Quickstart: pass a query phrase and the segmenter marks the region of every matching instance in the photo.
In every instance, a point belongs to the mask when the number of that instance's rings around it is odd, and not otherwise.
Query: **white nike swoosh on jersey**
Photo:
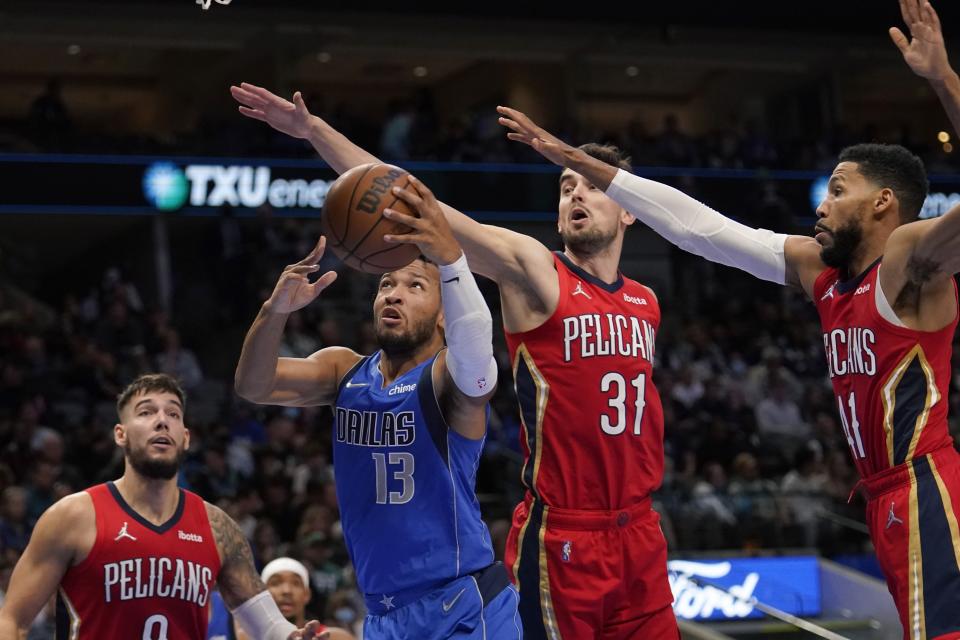
[[[347,382],[346,385],[347,388],[362,387],[369,386],[369,383],[359,383]]]
[[[461,589],[455,597],[449,602],[443,602],[442,605],[444,613],[447,613],[454,605],[457,601],[462,595],[466,589]]]

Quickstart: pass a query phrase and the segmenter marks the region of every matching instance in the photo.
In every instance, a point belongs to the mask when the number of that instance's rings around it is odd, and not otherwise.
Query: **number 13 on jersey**
[[[633,435],[641,435],[642,418],[645,406],[645,394],[646,374],[640,374],[628,383],[622,374],[618,372],[608,372],[601,377],[600,386],[602,392],[609,395],[607,404],[615,411],[612,417],[608,412],[600,415],[600,426],[604,433],[611,435],[620,435],[626,430],[628,417],[627,406],[630,401],[629,395],[635,395],[632,404],[634,409],[633,428]]]

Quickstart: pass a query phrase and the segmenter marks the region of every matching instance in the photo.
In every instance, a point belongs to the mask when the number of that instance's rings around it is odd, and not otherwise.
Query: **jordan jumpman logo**
[[[128,523],[125,521],[118,535],[115,539],[116,542],[123,538],[128,538],[136,542],[137,538],[128,533],[127,528],[128,530]]]

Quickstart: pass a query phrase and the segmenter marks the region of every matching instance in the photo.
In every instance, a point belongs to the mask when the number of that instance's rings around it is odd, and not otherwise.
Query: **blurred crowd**
[[[758,119],[734,114],[717,116],[715,126],[695,134],[688,129],[677,115],[667,114],[656,127],[641,117],[642,104],[637,105],[637,117],[620,129],[591,127],[571,117],[545,124],[563,139],[576,143],[599,141],[614,143],[632,155],[634,165],[726,169],[822,169],[832,167],[838,150],[858,142],[902,143],[924,159],[931,174],[956,169],[957,162],[951,146],[921,138],[906,121],[895,130],[882,130],[874,123],[855,127],[839,124],[822,131],[788,134]],[[271,157],[314,157],[310,146],[236,114],[232,108],[206,112],[184,131],[145,131],[121,134],[111,125],[103,127],[75,122],[59,81],[52,79],[22,119],[0,121],[0,149],[15,151],[89,153],[181,154]],[[359,115],[347,105],[337,104],[322,95],[305,95],[308,108],[355,141],[387,161],[541,162],[539,154],[506,139],[493,102],[482,101],[453,114],[440,110],[427,87],[403,99],[392,100],[374,120]]]

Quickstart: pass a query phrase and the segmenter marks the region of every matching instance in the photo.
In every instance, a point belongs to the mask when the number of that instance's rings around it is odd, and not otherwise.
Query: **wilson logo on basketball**
[[[380,212],[381,197],[387,193],[397,178],[405,175],[405,171],[398,169],[392,169],[384,175],[373,179],[371,185],[361,196],[356,208],[361,211],[372,214]]]
[[[202,543],[203,539],[201,535],[190,533],[186,533],[182,530],[178,530],[178,538],[181,540]]]

